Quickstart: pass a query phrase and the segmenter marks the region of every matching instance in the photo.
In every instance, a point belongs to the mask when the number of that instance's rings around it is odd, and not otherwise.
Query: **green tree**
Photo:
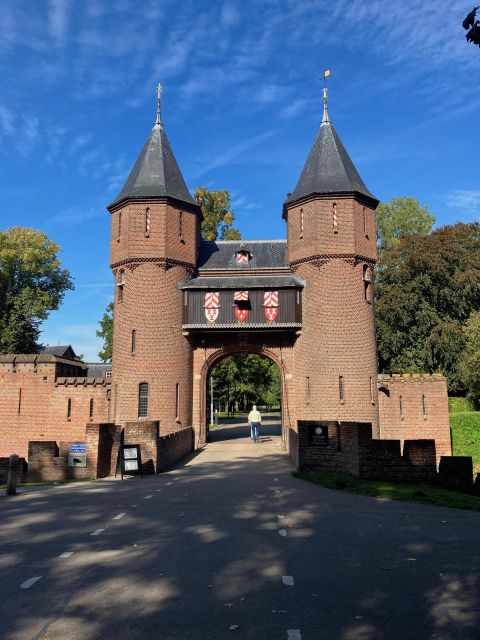
[[[58,254],[61,248],[49,239],[46,234],[31,228],[17,226],[0,232],[0,353],[30,353],[38,351],[38,341],[41,322],[47,318],[49,311],[58,309],[67,290],[73,289],[73,285],[68,269],[62,269]]]
[[[197,187],[195,191],[195,199],[202,209],[203,219],[201,227],[201,233],[204,240],[212,241],[217,239],[226,240],[237,240],[241,239],[241,235],[238,229],[233,227],[234,217],[234,212],[231,207],[230,198],[230,193],[226,190],[209,190],[204,187]]]
[[[465,346],[466,338],[462,328],[472,312],[480,307],[480,225],[476,223],[458,224],[441,228],[426,236],[404,236],[382,253],[382,268],[378,274],[376,286],[376,322],[380,370],[390,372],[442,372],[448,377],[450,391],[465,392],[465,384],[459,370],[459,363]]]
[[[113,340],[113,320],[114,304],[112,301],[107,307],[105,312],[100,321],[99,320],[100,329],[96,331],[96,335],[101,338],[103,338],[103,349],[98,354],[102,362],[112,362]]]
[[[393,198],[389,203],[380,203],[376,210],[378,243],[381,252],[397,244],[401,238],[410,235],[428,235],[431,231],[435,222],[435,218],[430,212],[428,206],[421,207],[419,202],[412,197],[408,196]]]
[[[463,332],[465,337],[465,348],[460,363],[460,372],[467,390],[467,396],[475,409],[480,409],[480,311],[474,311],[470,316],[463,328]]]
[[[254,354],[237,354],[223,359],[213,368],[212,373],[214,384],[214,402],[226,407],[228,400],[231,404],[237,404],[242,410],[246,410],[251,404],[264,405],[271,407],[278,407],[280,403],[280,375],[277,365],[268,358]]]

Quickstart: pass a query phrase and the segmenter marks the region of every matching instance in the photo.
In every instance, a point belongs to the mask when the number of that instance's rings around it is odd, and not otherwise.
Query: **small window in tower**
[[[112,376],[112,371],[110,370],[105,372],[105,377],[107,378],[111,378]]]
[[[117,301],[122,303],[123,299],[123,293],[125,281],[125,274],[123,269],[122,269],[118,271],[117,280]]]
[[[139,383],[138,409],[138,416],[139,418],[143,417],[147,417],[148,413],[148,383]]]
[[[363,226],[364,236],[368,239],[367,220],[367,212],[366,207],[363,207]]]
[[[151,217],[150,210],[151,209],[147,208],[145,214],[145,233],[146,237],[149,237],[150,233]]]
[[[92,419],[93,417],[94,405],[94,401],[92,397],[89,402],[89,418]]]
[[[18,404],[18,414],[22,413],[21,412],[22,394],[22,390],[20,387],[19,391]]]
[[[308,404],[310,403],[311,395],[310,378],[308,375],[306,378],[306,403]]]
[[[304,211],[302,207],[300,210],[300,238],[303,238],[304,230]]]
[[[333,231],[334,233],[338,233],[338,223],[337,204],[333,202],[332,209],[332,223]]]
[[[371,375],[369,379],[370,396],[370,400],[372,405],[376,404],[375,403],[374,394],[373,377]]]
[[[119,240],[121,236],[122,226],[122,213],[120,210],[118,213],[118,232],[117,234]]]
[[[424,395],[422,395],[422,414],[424,419],[428,418],[427,417],[427,409],[426,396]]]
[[[180,211],[179,216],[179,237],[181,242],[183,242],[183,213],[184,212]]]
[[[175,402],[175,409],[176,421],[179,421],[180,400],[180,384],[176,382]]]
[[[344,402],[345,400],[345,391],[344,378],[343,376],[339,376],[339,398],[340,402]]]
[[[404,411],[403,398],[400,394],[399,401],[399,407],[400,419],[403,420],[404,418]]]
[[[71,419],[72,403],[71,399],[69,398],[67,401],[67,418],[68,420]]]
[[[134,328],[131,333],[131,352],[133,355],[136,351],[136,331]]]
[[[371,268],[367,265],[363,265],[363,275],[364,291],[364,295],[365,301],[372,303],[372,291],[371,272]]]

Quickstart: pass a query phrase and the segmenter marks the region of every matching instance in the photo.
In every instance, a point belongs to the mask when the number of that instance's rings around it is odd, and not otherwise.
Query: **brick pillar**
[[[126,423],[124,431],[124,444],[139,444],[141,448],[142,464],[142,470],[144,474],[156,474],[158,465],[158,451],[159,425],[159,421],[136,421]]]

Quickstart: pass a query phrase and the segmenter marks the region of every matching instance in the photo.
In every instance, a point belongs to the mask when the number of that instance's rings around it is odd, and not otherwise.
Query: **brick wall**
[[[7,482],[9,466],[9,457],[0,457],[0,484],[4,484]],[[24,457],[19,458],[19,470],[18,483],[26,481],[27,474],[28,470],[28,465]]]
[[[6,456],[15,453],[25,457],[28,453],[28,442],[32,440],[38,441],[83,440],[85,436],[85,425],[89,422],[108,421],[110,382],[102,378],[89,378],[81,377],[61,378],[56,374],[67,366],[75,368],[74,364],[67,365],[53,356],[28,356],[3,356],[0,360],[0,456]],[[69,398],[71,402],[70,418],[67,414]],[[90,400],[93,400],[93,413],[90,417]],[[12,366],[13,358],[16,358],[15,367]]]
[[[159,438],[158,443],[157,473],[168,468],[173,464],[193,451],[194,447],[194,429],[190,427],[180,431]]]
[[[447,383],[445,377],[438,375],[382,375],[378,375],[379,395],[380,437],[386,439],[411,440],[434,439],[436,444],[437,462],[444,455],[451,455],[450,425],[449,420]],[[400,397],[402,401],[402,412],[400,408]],[[421,400],[425,397],[425,403]]]

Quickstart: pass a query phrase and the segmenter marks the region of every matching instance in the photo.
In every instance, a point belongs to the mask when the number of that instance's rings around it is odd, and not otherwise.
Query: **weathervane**
[[[331,74],[331,70],[329,69],[324,69],[323,76],[323,114],[322,123],[330,122],[329,121],[327,106],[327,95],[326,78],[330,76]]]
[[[161,97],[162,87],[160,83],[158,83],[157,90],[157,111],[156,124],[160,125],[161,123]]]

